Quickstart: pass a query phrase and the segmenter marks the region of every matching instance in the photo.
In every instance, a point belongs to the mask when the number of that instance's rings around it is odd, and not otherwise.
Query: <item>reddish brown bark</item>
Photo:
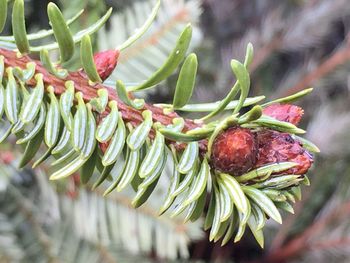
[[[28,56],[23,56],[18,58],[16,53],[10,50],[2,49],[0,47],[0,55],[4,56],[5,60],[5,67],[18,67],[25,69],[28,62],[36,62],[36,73],[42,73],[44,77],[44,82],[46,86],[50,85],[55,88],[55,94],[60,95],[65,91],[65,82],[70,80],[74,82],[76,92],[82,92],[85,101],[89,101],[93,98],[97,97],[97,89],[106,88],[109,93],[109,99],[117,101],[119,110],[121,113],[124,120],[131,123],[134,127],[140,124],[143,120],[141,113],[145,109],[152,111],[153,115],[153,121],[162,123],[163,125],[167,125],[171,124],[173,119],[179,117],[177,113],[173,112],[168,114],[164,114],[163,109],[146,103],[144,109],[137,110],[123,103],[118,97],[114,88],[97,83],[93,86],[90,85],[87,77],[83,71],[71,72],[68,75],[65,79],[61,79],[49,73],[42,65],[40,61],[34,60]],[[201,126],[200,124],[194,123],[194,121],[189,119],[185,119],[184,132]],[[201,140],[200,145],[202,150],[206,150],[206,142]],[[35,82],[34,78],[30,80],[26,83],[30,86],[34,86]],[[176,147],[182,148],[181,144]]]

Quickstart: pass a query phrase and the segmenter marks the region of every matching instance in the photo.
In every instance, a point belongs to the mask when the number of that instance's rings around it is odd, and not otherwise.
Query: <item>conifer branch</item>
[[[278,208],[293,213],[292,203],[301,198],[300,184],[310,184],[305,175],[314,161],[310,152],[319,152],[316,145],[298,136],[306,132],[297,127],[303,114],[302,109],[290,103],[310,93],[311,89],[259,105],[264,97],[248,98],[250,86],[249,67],[253,60],[253,46],[248,44],[243,62],[232,59],[230,65],[236,81],[229,93],[220,101],[207,104],[188,104],[195,86],[198,62],[195,54],[186,55],[192,36],[192,25],[187,25],[179,36],[174,47],[163,64],[148,79],[127,88],[121,80],[116,81],[116,90],[101,83],[113,73],[119,57],[119,50],[109,50],[93,55],[90,36],[100,28],[111,14],[111,9],[101,18],[87,29],[72,34],[58,7],[51,2],[48,6],[48,13],[56,43],[31,48],[25,28],[23,0],[15,0],[13,14],[14,39],[6,38],[0,45],[0,114],[7,126],[0,139],[2,143],[11,133],[18,137],[17,144],[27,144],[19,166],[23,167],[35,157],[43,141],[47,147],[46,152],[32,164],[34,168],[52,156],[56,160],[51,163],[54,171],[51,176],[51,180],[63,179],[80,171],[79,182],[87,184],[94,179],[95,168],[101,173],[91,188],[96,189],[109,178],[112,182],[103,194],[107,195],[115,190],[119,192],[131,185],[136,193],[131,203],[136,208],[144,204],[153,192],[166,166],[172,166],[168,191],[165,195],[158,214],[172,211],[172,217],[186,211],[185,221],[197,221],[201,216],[209,197],[210,202],[205,222],[205,229],[211,228],[209,238],[215,242],[222,238],[225,245],[236,234],[233,241],[238,242],[242,237],[248,225],[260,246],[264,246],[263,228],[268,217],[282,224],[282,219]],[[170,76],[180,67],[173,103],[153,105],[133,96],[136,92],[152,88]],[[62,63],[72,58],[76,44],[80,44],[82,70],[70,72],[62,68]],[[140,31],[120,46],[128,47],[143,35],[156,15],[160,2],[156,6]],[[202,118],[194,120],[181,118],[175,111],[207,112]],[[59,63],[51,61],[48,52],[56,48],[60,54]],[[41,62],[30,57],[30,52],[40,52]],[[212,120],[226,111],[233,111],[228,116]],[[255,105],[242,115],[241,108]],[[118,176],[114,172],[114,167],[118,168]],[[12,50],[4,49],[9,46]]]
[[[142,110],[150,110],[154,114],[152,114],[154,122],[159,122],[165,126],[171,125],[174,118],[179,118],[179,115],[175,112],[164,113],[163,109],[146,103],[143,109],[137,110],[125,104],[118,96],[115,89],[96,82],[92,87],[86,75],[83,71],[69,72],[67,77],[64,79],[57,77],[48,72],[46,68],[43,67],[41,62],[33,59],[26,55],[18,57],[16,52],[6,49],[0,48],[0,55],[4,56],[5,60],[4,61],[6,67],[18,67],[23,70],[26,68],[27,63],[34,62],[36,66],[36,73],[40,73],[43,74],[43,79],[46,87],[52,85],[55,89],[55,94],[59,96],[66,91],[65,84],[66,81],[74,81],[76,92],[82,92],[84,101],[88,102],[97,97],[97,91],[104,88],[108,90],[108,96],[110,101],[114,100],[118,102],[118,107],[124,120],[130,123],[136,128],[143,120],[142,115]],[[195,123],[192,119],[185,119],[184,126],[184,131],[188,131],[203,126],[199,123]],[[28,86],[33,88],[36,84],[36,82],[33,78],[27,81]],[[200,142],[201,150],[206,151],[206,142]],[[107,107],[105,112],[99,117],[103,118],[111,110]],[[175,145],[180,151],[184,145]]]

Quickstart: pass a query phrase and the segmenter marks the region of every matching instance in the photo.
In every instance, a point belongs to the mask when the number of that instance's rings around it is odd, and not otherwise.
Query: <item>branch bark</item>
[[[285,97],[283,96],[288,96],[295,93],[307,88],[316,83],[315,82],[329,74],[333,71],[339,66],[344,64],[350,60],[350,45],[346,44],[343,48],[337,51],[325,60],[322,64],[302,78],[297,84],[291,87],[286,90],[281,92],[280,96]]]
[[[33,59],[26,55],[18,58],[16,52],[9,50],[0,48],[0,55],[4,56],[5,67],[18,67],[25,70],[27,62],[36,62],[36,73],[42,73],[45,85],[46,86],[52,85],[55,89],[55,94],[59,96],[61,94],[65,91],[65,82],[70,80],[74,82],[76,92],[82,92],[85,101],[89,101],[97,96],[97,89],[106,88],[109,94],[109,100],[115,100],[118,104],[118,108],[122,115],[124,121],[131,123],[135,127],[139,125],[143,120],[142,115],[142,111],[149,110],[153,113],[153,122],[159,122],[164,125],[172,124],[172,120],[180,116],[175,112],[164,114],[163,109],[150,104],[145,104],[144,108],[140,110],[137,110],[127,105],[122,101],[119,98],[114,88],[98,83],[93,86],[90,85],[88,78],[83,71],[70,72],[65,79],[61,79],[51,74],[43,67],[41,62]],[[183,130],[184,132],[201,126],[201,124],[196,123],[190,119],[185,119],[185,125]],[[205,140],[200,141],[200,147],[203,152],[206,150],[207,141]],[[184,144],[174,144],[177,149],[181,151],[184,147]],[[31,79],[26,84],[29,86],[35,86],[35,80]],[[102,116],[109,112],[108,108],[105,113],[102,114]]]
[[[350,202],[345,202],[332,210],[324,217],[318,220],[305,231],[300,235],[291,240],[285,245],[274,250],[269,253],[261,262],[283,262],[292,258],[294,258],[302,254],[306,250],[311,248],[314,246],[309,242],[310,238],[316,235],[322,231],[325,227],[333,221],[338,219],[339,220],[349,215],[350,211]],[[316,247],[320,244],[316,243]]]

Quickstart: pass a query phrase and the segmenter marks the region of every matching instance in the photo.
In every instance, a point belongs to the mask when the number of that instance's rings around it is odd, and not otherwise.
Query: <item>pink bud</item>
[[[105,51],[99,52],[94,55],[94,60],[98,74],[103,81],[109,77],[111,75],[117,64],[119,55],[120,54],[119,50],[109,50]]]
[[[304,174],[308,171],[311,166],[313,162],[313,158],[311,154],[305,150],[299,142],[295,140],[287,133],[283,133],[275,131],[269,130],[261,130],[256,133],[256,139],[258,143],[258,160],[256,164],[256,168],[261,167],[271,163],[290,162],[294,162],[298,165],[286,171],[283,171],[282,174]]]
[[[283,121],[291,123],[295,125],[299,123],[304,112],[302,108],[298,106],[289,104],[273,104],[263,109],[263,114],[276,119],[280,121]]]

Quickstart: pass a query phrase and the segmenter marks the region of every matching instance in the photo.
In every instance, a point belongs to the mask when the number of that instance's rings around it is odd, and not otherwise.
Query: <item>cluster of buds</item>
[[[271,163],[290,162],[296,162],[298,165],[282,173],[287,174],[305,174],[310,167],[313,161],[312,155],[308,151],[304,149],[301,143],[293,138],[290,134],[266,129],[260,129],[255,131],[237,126],[229,128],[218,135],[214,142],[212,150],[211,163],[214,169],[237,176],[241,175],[249,171]],[[302,108],[289,104],[273,104],[263,109],[263,114],[281,121],[288,122],[298,126],[304,112]],[[94,60],[97,71],[102,80],[107,79],[116,67],[119,54],[119,50],[108,50],[94,54]],[[103,151],[107,148],[108,144],[99,144]]]
[[[292,138],[291,134],[265,129],[260,129],[255,131],[237,126],[229,128],[218,135],[213,144],[211,160],[213,168],[222,172],[228,173],[235,176],[238,176],[249,171],[271,163],[290,162],[294,162],[298,165],[282,173],[286,174],[305,174],[310,167],[313,161],[312,155],[308,151],[304,149],[302,143]],[[304,111],[298,106],[287,104],[275,104],[264,108],[263,114],[281,121],[285,121],[297,125],[300,121]]]

